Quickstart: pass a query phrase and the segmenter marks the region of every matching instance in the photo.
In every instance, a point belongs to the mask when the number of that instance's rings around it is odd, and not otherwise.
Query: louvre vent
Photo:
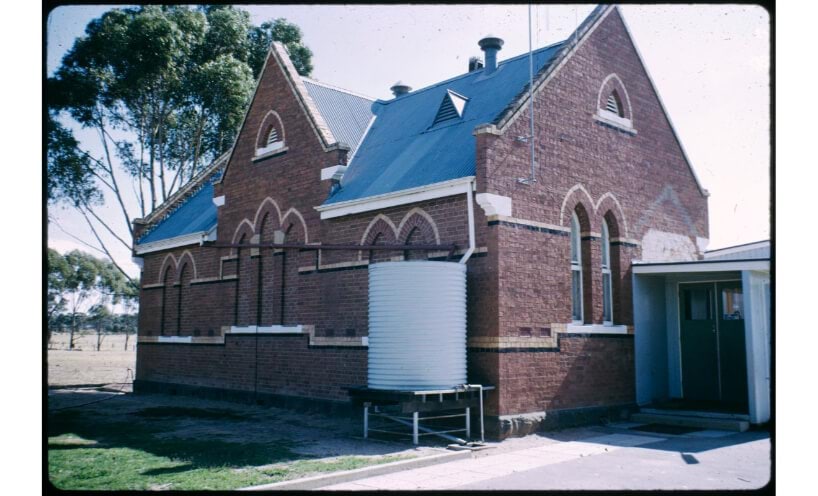
[[[441,122],[462,117],[465,106],[468,99],[450,90],[448,90],[444,98],[432,124],[433,126]]]
[[[613,93],[608,96],[606,107],[606,110],[615,114],[621,116],[618,102],[616,97]]]
[[[459,117],[459,116],[450,98],[449,99],[447,95],[444,100],[439,109],[434,121],[434,124]]]
[[[267,139],[266,145],[268,146],[274,143],[279,141],[279,138],[275,127],[273,127],[270,132]]]

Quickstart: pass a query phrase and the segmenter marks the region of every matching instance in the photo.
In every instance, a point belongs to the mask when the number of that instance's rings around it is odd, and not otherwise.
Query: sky
[[[709,191],[710,249],[766,239],[770,237],[769,16],[760,6],[722,5],[623,5],[621,11],[701,183]],[[482,55],[476,41],[489,34],[503,38],[506,42],[498,57],[500,61],[528,51],[528,5],[440,5],[350,6],[338,5],[242,6],[250,12],[254,25],[281,16],[301,27],[305,44],[313,51],[313,78],[375,98],[391,99],[390,86],[399,79],[417,89],[465,72],[469,56]],[[105,6],[66,6],[52,11],[47,22],[47,73],[51,75],[76,38],[82,34],[87,23],[110,8]],[[565,39],[595,6],[589,5],[537,5],[532,8],[532,37],[535,48]],[[53,207],[48,213],[58,221],[49,226],[47,243],[61,251],[84,247],[63,231],[91,240],[80,216]],[[126,248],[120,246],[113,255],[133,275],[139,273]],[[79,140],[96,145],[99,141],[91,132],[75,129]],[[122,225],[115,208],[102,215]]]

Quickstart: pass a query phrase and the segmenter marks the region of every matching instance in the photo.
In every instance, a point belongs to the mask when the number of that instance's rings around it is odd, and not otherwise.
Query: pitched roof
[[[365,131],[373,115],[371,111],[373,99],[302,76],[305,87],[330,129],[333,135],[337,140],[346,144],[350,147],[350,154],[353,154]]]
[[[378,100],[372,106],[376,118],[363,140],[341,182],[341,187],[323,204],[326,205],[384,194],[469,176],[475,175],[476,151],[472,132],[477,125],[493,122],[517,95],[528,86],[529,78],[528,53],[500,62],[496,71],[487,76],[483,70],[473,71],[387,101]],[[435,118],[451,92],[467,99],[460,117],[435,122]],[[534,71],[538,72],[548,65],[562,46],[561,42],[533,51]]]
[[[213,162],[170,197],[147,217],[141,220],[146,226],[139,239],[135,240],[134,245],[144,244],[199,232],[209,232],[216,224],[216,207],[213,203],[213,183],[223,175],[229,153],[225,153]]]
[[[158,223],[154,229],[139,239],[138,243],[143,244],[199,232],[207,232],[217,225],[217,208],[213,202],[213,185],[211,181],[206,181],[198,191],[184,201],[179,207]]]

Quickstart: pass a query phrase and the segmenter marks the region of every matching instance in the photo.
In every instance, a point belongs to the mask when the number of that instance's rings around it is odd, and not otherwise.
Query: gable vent
[[[433,126],[441,122],[462,117],[466,102],[469,99],[450,90],[447,90],[447,94],[445,95],[443,100],[432,124]]]
[[[268,136],[268,138],[266,144],[268,146],[280,140],[279,139],[276,129],[273,127],[270,132]]]
[[[613,93],[608,96],[606,106],[606,110],[610,112],[617,114],[615,115],[620,115],[619,105],[616,98]]]

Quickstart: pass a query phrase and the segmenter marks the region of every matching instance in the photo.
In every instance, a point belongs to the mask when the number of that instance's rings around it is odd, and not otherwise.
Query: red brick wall
[[[640,258],[640,246],[618,238],[639,241],[650,228],[680,234],[691,239],[708,236],[706,197],[699,191],[657,98],[629,40],[617,10],[612,11],[535,98],[537,183],[521,185],[516,178],[529,176],[529,145],[514,138],[530,134],[528,108],[499,135],[478,134],[478,190],[511,197],[514,218],[568,228],[573,209],[583,210],[582,245],[585,323],[602,324],[602,283],[600,234],[604,217],[611,219],[614,324],[633,325],[630,260]],[[560,337],[559,352],[508,352],[499,354],[497,409],[488,413],[503,415],[543,410],[624,404],[634,401],[633,336],[617,337],[592,336],[584,339]],[[489,228],[497,237],[498,283],[497,336],[520,337],[520,327],[535,330],[556,323],[571,323],[570,239],[567,233],[499,222]],[[633,111],[626,112],[637,132],[634,136],[595,121],[601,85],[610,73],[616,73],[624,84]],[[471,353],[485,363],[491,353]],[[670,199],[669,188],[679,201]]]
[[[635,388],[633,342],[629,336],[594,336],[571,335],[559,337],[559,351],[497,353],[499,363],[500,379],[498,392],[501,415],[539,411],[626,404],[634,402]]]
[[[366,349],[308,348],[306,336],[259,336],[257,342],[255,336],[228,336],[225,345],[191,345],[142,343],[138,345],[137,363],[138,379],[176,384],[289,395],[328,399],[344,400],[348,397],[342,386],[366,384]]]

